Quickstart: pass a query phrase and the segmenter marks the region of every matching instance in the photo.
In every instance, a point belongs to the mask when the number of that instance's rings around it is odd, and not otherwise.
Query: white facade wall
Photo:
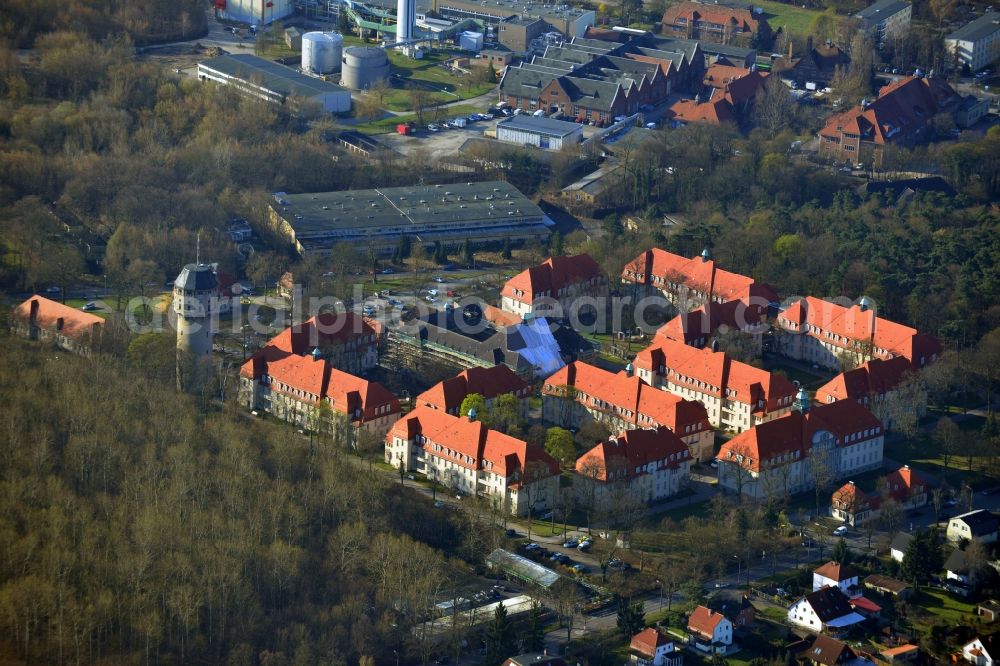
[[[219,12],[220,17],[235,21],[241,21],[253,25],[266,25],[294,13],[294,3],[290,0],[226,0],[226,10]],[[268,7],[269,1],[272,6]]]
[[[1000,25],[997,25],[997,29],[988,35],[978,40],[965,40],[945,39],[946,49],[959,64],[966,65],[974,72],[984,68],[1000,58]],[[996,19],[1000,21],[1000,13],[996,13]]]
[[[555,137],[524,129],[507,127],[503,122],[497,126],[497,140],[520,145],[529,145],[554,150],[560,150],[564,144],[574,145],[580,142],[582,137],[582,127],[564,137]]]
[[[821,633],[823,628],[822,623],[817,615],[804,597],[796,602],[789,608],[787,618],[789,623],[798,626],[808,629],[817,633]]]
[[[963,647],[962,654],[965,660],[977,666],[994,666],[994,658],[986,651],[981,639],[978,638]],[[980,654],[973,654],[974,651]]]
[[[817,591],[826,587],[831,586],[839,587],[845,596],[851,597],[852,593],[848,591],[853,587],[858,587],[859,584],[857,575],[839,582],[835,580],[814,572],[813,577],[813,591]]]

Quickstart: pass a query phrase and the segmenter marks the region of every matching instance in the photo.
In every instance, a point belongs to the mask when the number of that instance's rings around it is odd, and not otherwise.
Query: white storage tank
[[[302,36],[302,44],[301,67],[303,72],[320,75],[327,74],[334,72],[339,62],[340,49],[342,44],[342,36],[338,42],[328,33],[315,31],[307,33]]]
[[[345,49],[342,61],[341,85],[354,90],[366,90],[376,81],[380,79],[388,79],[390,68],[387,55],[383,49],[376,47],[368,47],[356,46]]]

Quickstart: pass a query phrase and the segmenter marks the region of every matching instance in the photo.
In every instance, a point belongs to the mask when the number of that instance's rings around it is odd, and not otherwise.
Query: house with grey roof
[[[946,36],[944,41],[947,52],[952,56],[953,64],[960,68],[964,66],[975,72],[1000,59],[1000,12],[987,12]]]
[[[903,0],[877,0],[877,2],[854,14],[853,18],[858,21],[858,30],[864,34],[865,38],[871,40],[876,46],[881,47],[895,39],[903,37],[909,29],[912,12],[912,4]]]

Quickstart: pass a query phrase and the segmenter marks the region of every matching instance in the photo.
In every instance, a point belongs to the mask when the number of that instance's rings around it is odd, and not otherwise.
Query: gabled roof
[[[713,302],[705,304],[686,313],[681,313],[656,330],[656,336],[683,342],[689,345],[701,347],[705,345],[709,336],[713,334],[724,324],[730,330],[761,333],[768,327],[761,323],[761,316],[766,313],[766,308],[749,305],[737,299],[723,303]]]
[[[1000,31],[1000,12],[987,12],[973,20],[946,36],[945,40],[964,41],[970,41],[975,42],[986,38]]]
[[[630,643],[630,650],[641,654],[650,659],[654,657],[657,649],[663,646],[669,645],[673,642],[657,630],[656,628],[650,627],[633,636]]]
[[[834,561],[830,561],[814,570],[814,574],[817,574],[825,578],[839,582],[858,577],[858,572],[848,565],[839,563]]]
[[[651,248],[636,257],[624,267],[621,277],[624,281],[655,285],[665,289],[665,283],[681,283],[688,288],[702,294],[711,294],[711,300],[719,302],[738,300],[753,304],[763,304],[778,301],[777,293],[771,286],[748,277],[719,268],[714,260],[701,257],[688,258],[657,248]]]
[[[803,654],[807,659],[824,666],[835,666],[851,659],[856,656],[852,649],[846,644],[838,640],[825,635],[819,634],[814,637],[811,645]]]
[[[898,501],[904,502],[912,496],[926,492],[927,488],[927,483],[918,473],[911,469],[908,465],[904,466],[886,475],[887,489],[888,494]]]
[[[983,647],[982,652],[985,652],[988,657],[995,662],[1000,658],[1000,633],[995,633],[991,635],[979,636],[978,639]],[[967,647],[973,643],[971,642],[964,647]]]
[[[895,389],[903,379],[913,368],[908,359],[901,355],[887,360],[873,359],[852,370],[841,373],[817,390],[815,399],[820,402],[834,402],[838,400],[849,399],[856,400],[873,396],[880,396]]]
[[[866,587],[872,588],[878,590],[885,590],[895,595],[897,595],[910,587],[906,582],[893,578],[876,574],[873,574],[865,578],[864,583]]]
[[[848,511],[852,513],[856,513],[872,506],[873,502],[871,497],[857,486],[853,481],[849,481],[833,493],[831,499],[834,504],[843,507]]]
[[[941,344],[932,337],[920,333],[914,328],[876,316],[873,310],[864,310],[857,304],[847,307],[814,297],[807,297],[792,304],[777,316],[778,324],[789,330],[807,334],[821,339],[826,343],[846,348],[852,345],[872,344],[878,350],[886,350],[891,356],[904,356],[916,367],[930,363],[933,357],[941,352]],[[832,338],[827,334],[838,335],[840,339]]]
[[[957,548],[951,552],[944,564],[944,570],[950,572],[957,574],[963,574],[968,573],[969,569],[965,552]]]
[[[933,117],[958,100],[958,95],[942,78],[906,77],[881,88],[877,99],[866,106],[858,105],[849,110],[832,116],[820,132],[821,136],[836,138],[843,132],[859,135],[862,140],[881,145],[887,144],[906,134],[926,125]]]
[[[796,394],[796,387],[782,375],[764,370],[732,359],[727,354],[705,348],[699,349],[671,339],[659,338],[651,345],[637,354],[634,362],[635,367],[659,375],[661,367],[665,368],[663,374],[671,383],[697,391],[749,405],[751,413],[769,413],[790,406]]]
[[[707,413],[703,405],[696,401],[686,400],[650,386],[641,379],[622,372],[616,374],[580,361],[575,361],[562,368],[545,380],[543,394],[550,396],[564,396],[566,386],[572,388],[576,400],[591,409],[612,412],[615,417],[642,428],[665,426],[681,436],[694,432],[710,429]]]
[[[814,406],[805,413],[795,410],[776,419],[762,423],[737,435],[724,444],[719,453],[718,459],[734,459],[743,458],[742,467],[759,473],[761,461],[772,461],[785,454],[798,452],[800,457],[805,457],[811,449],[813,437],[822,432],[829,432],[835,439],[835,445],[839,447],[846,444],[845,437],[868,430],[872,432],[867,438],[863,437],[857,441],[882,436],[881,422],[864,407],[853,401],[840,401],[835,403]]]
[[[434,451],[434,455],[448,459],[457,466],[475,470],[487,468],[500,476],[518,481],[530,465],[542,471],[546,476],[558,474],[560,470],[557,461],[539,447],[486,427],[482,422],[465,417],[455,416],[428,406],[418,406],[406,416],[397,421],[388,432],[387,441],[394,437],[411,441],[419,435],[425,437],[426,445],[433,444],[441,445],[444,449]]]
[[[692,633],[698,634],[706,638],[711,638],[714,634],[715,629],[722,621],[726,619],[724,615],[714,612],[705,606],[699,605],[694,610],[689,617],[688,622],[688,631]]]
[[[601,442],[579,457],[576,463],[576,472],[586,474],[590,468],[598,469],[596,477],[600,481],[623,480],[630,479],[645,473],[646,466],[653,464],[656,469],[676,468],[690,459],[690,453],[687,445],[675,434],[666,428],[662,427],[655,430],[642,429],[625,431],[607,442]]]
[[[679,122],[704,123],[718,126],[727,123],[736,123],[736,118],[731,103],[721,95],[713,95],[712,99],[703,102],[687,99],[677,100],[668,110],[669,117]]]
[[[527,268],[506,282],[501,292],[503,296],[525,303],[531,304],[537,296],[546,294],[554,298],[558,297],[560,290],[575,284],[582,283],[601,278],[603,274],[597,262],[587,254],[572,256],[561,256],[551,257],[541,264]],[[519,296],[517,292],[524,293]]]
[[[296,324],[284,330],[269,341],[264,349],[271,348],[269,354],[271,358],[281,353],[301,355],[311,353],[314,348],[341,345],[368,336],[378,337],[381,331],[381,326],[373,320],[366,319],[352,312],[343,313],[323,313],[310,318],[301,324]]]
[[[507,393],[520,397],[526,397],[525,392],[530,388],[528,384],[509,368],[505,365],[501,364],[487,368],[474,367],[463,371],[454,377],[441,381],[417,397],[417,404],[434,406],[442,410],[451,412],[458,409],[467,395],[475,393],[481,395],[488,400]]]
[[[827,623],[852,614],[853,610],[846,595],[837,586],[828,586],[819,590],[806,594],[804,598],[822,622]]]
[[[952,518],[952,520],[960,520],[968,526],[972,536],[977,537],[992,534],[998,530],[998,520],[996,516],[990,512],[985,510],[975,510]]]
[[[78,340],[97,332],[103,329],[104,319],[98,316],[78,310],[39,295],[33,295],[15,308],[12,314],[14,318],[27,324],[31,324],[43,329],[56,332],[60,335]]]
[[[732,25],[737,31],[757,32],[761,25],[767,23],[763,17],[755,15],[750,9],[730,7],[725,5],[711,5],[694,2],[683,2],[667,8],[662,18],[662,22],[667,25],[675,25],[678,18],[685,19],[689,22],[700,21],[720,25]]]
[[[908,550],[909,545],[913,538],[912,534],[904,532],[898,532],[891,542],[890,548],[904,553]]]

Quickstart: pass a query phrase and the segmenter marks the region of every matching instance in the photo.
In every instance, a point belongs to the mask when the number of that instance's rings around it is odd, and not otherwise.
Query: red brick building
[[[767,48],[771,42],[771,29],[765,18],[745,8],[734,8],[719,4],[702,4],[698,2],[684,2],[667,8],[662,18],[662,34],[727,44],[738,43],[748,45],[752,44]]]

